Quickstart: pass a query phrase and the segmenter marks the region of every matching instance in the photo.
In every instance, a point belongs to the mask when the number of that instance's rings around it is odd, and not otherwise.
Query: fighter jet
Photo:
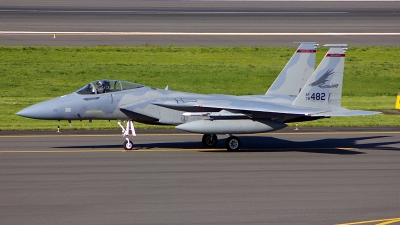
[[[225,140],[225,145],[228,151],[238,151],[241,146],[240,139],[234,134],[245,134],[269,132],[284,128],[288,123],[314,120],[336,116],[349,116],[372,115],[380,113],[372,111],[350,110],[341,107],[341,100],[345,54],[347,50],[347,44],[335,44],[323,45],[330,48],[314,72],[316,46],[314,42],[302,43],[266,93],[262,95],[237,96],[212,94],[210,95],[190,93],[154,88],[139,84],[124,81],[103,79],[91,82],[73,93],[30,106],[16,113],[17,115],[30,118],[48,120],[81,120],[111,120],[126,121],[126,127],[119,122],[125,141],[123,145],[124,149],[129,150],[133,149],[133,144],[129,137],[130,133],[135,136],[134,122],[159,125],[175,125],[177,129],[190,132],[203,134],[202,142],[205,147],[214,147],[218,142],[217,134],[225,134],[230,136]]]

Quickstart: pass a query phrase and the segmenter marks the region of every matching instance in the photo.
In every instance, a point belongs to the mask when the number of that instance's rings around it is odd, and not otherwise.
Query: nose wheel
[[[128,139],[129,140],[125,140],[123,146],[125,150],[132,150],[133,146],[133,145],[132,141]]]

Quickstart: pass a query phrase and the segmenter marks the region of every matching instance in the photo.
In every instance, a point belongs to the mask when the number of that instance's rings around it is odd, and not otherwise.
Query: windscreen
[[[86,85],[77,91],[76,92],[76,93],[84,95],[95,94],[101,94],[114,92],[118,92],[124,90],[134,89],[139,88],[144,86],[142,85],[128,82],[124,81],[112,80],[98,80],[90,83]]]

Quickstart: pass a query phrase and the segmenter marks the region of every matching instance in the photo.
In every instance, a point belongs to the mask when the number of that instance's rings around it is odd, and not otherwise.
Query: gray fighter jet
[[[214,147],[217,143],[217,134],[226,134],[230,136],[224,141],[228,151],[235,151],[240,149],[241,143],[239,138],[232,135],[275,131],[287,127],[286,123],[315,120],[335,116],[353,116],[378,114],[379,112],[355,110],[349,110],[341,107],[341,99],[345,54],[348,46],[344,44],[324,45],[330,48],[314,72],[316,43],[302,43],[267,92],[263,95],[236,96],[224,95],[209,95],[189,93],[153,88],[138,84],[123,81],[103,79],[91,82],[73,93],[30,106],[16,113],[20,116],[37,119],[52,120],[79,120],[119,120],[127,122],[125,127],[119,122],[125,141],[123,145],[124,149],[129,150],[133,149],[133,143],[129,138],[129,134],[136,136],[133,121],[149,124],[164,125],[175,125],[177,129],[203,134],[202,142],[205,147]]]

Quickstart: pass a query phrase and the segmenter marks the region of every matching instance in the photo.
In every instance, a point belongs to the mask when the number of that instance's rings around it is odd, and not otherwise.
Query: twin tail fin
[[[266,93],[266,95],[276,95],[297,96],[301,90],[314,71],[316,51],[317,46],[316,42],[300,42],[300,45],[295,52],[274,82]]]
[[[331,111],[340,109],[341,101],[345,55],[347,50],[347,44],[328,44],[324,47],[331,47],[317,68],[292,104],[293,105],[314,108]]]

